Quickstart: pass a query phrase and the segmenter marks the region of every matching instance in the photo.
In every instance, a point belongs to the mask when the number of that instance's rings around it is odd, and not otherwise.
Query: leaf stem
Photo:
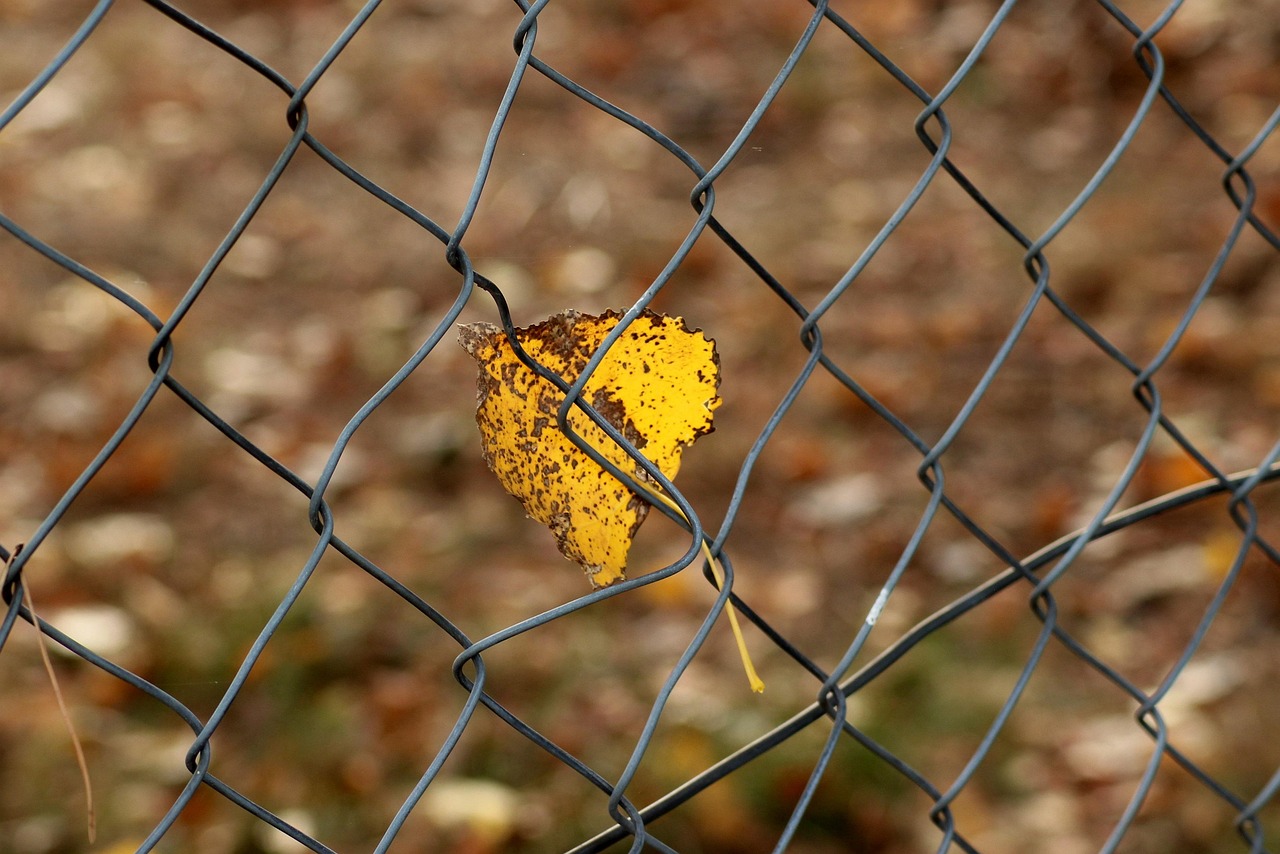
[[[726,600],[724,608],[741,657],[742,663],[753,692],[762,693],[766,687],[757,673],[750,657],[736,613],[730,602]],[[723,570],[719,562],[711,552],[705,538],[701,544],[703,554],[711,569],[717,589],[722,589],[725,582]],[[688,521],[686,516],[676,503],[667,496],[652,488],[647,488],[649,494]]]

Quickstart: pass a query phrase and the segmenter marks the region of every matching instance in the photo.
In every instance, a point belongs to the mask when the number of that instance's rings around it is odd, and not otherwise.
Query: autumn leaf
[[[562,554],[582,566],[594,587],[603,587],[625,578],[626,561],[635,534],[654,500],[683,515],[678,505],[654,485],[639,464],[578,408],[570,409],[567,420],[572,429],[647,492],[647,500],[636,494],[567,438],[558,425],[558,412],[565,398],[563,391],[521,362],[503,331],[488,323],[460,326],[460,343],[479,364],[477,420],[482,438],[484,458],[506,490],[520,500],[531,517],[551,527]],[[713,412],[719,405],[719,362],[713,341],[686,326],[683,320],[644,311],[611,346],[584,385],[582,397],[670,480],[676,476],[684,447],[713,430]],[[517,340],[530,357],[572,385],[623,315],[612,310],[596,317],[568,310],[530,327],[515,330]],[[752,691],[763,692],[764,686],[754,668],[733,609],[725,608]],[[723,569],[705,541],[700,545],[718,588],[724,585]]]
[[[557,414],[565,395],[519,360],[501,328],[479,323],[460,327],[460,342],[479,364],[477,420],[483,440],[483,456],[506,490],[521,501],[530,516],[550,527],[563,554],[583,567],[593,586],[604,587],[624,578],[631,541],[651,506],[572,443],[557,427]],[[712,413],[718,406],[719,363],[713,342],[681,320],[645,311],[624,331],[586,382],[582,397],[668,478],[676,476],[684,447],[713,430]],[[515,333],[529,356],[572,385],[622,315],[612,310],[596,317],[569,310]],[[576,407],[567,417],[571,428],[608,460],[641,484],[649,480],[640,465]]]

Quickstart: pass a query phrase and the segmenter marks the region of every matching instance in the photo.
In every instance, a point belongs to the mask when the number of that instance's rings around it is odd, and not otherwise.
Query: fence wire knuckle
[[[1,679],[0,755],[19,757],[0,795],[0,851],[80,851],[72,782],[43,729],[48,685],[23,635],[47,637],[77,716],[93,721],[89,761],[109,850],[826,851],[1280,851],[1275,675],[1280,457],[1280,246],[1276,87],[1265,78],[1280,28],[1234,6],[992,3],[896,13],[827,2],[764,5],[491,3],[351,4],[204,4],[210,24],[181,3],[100,1],[77,23],[31,9],[0,14],[0,40],[37,45],[0,61],[0,300],[4,299],[0,424]],[[561,584],[532,523],[499,509],[474,441],[443,439],[428,463],[398,448],[390,424],[471,425],[474,386],[452,339],[468,315],[495,321],[520,362],[563,395],[553,425],[611,478],[649,501],[672,547],[623,582],[590,592]],[[644,310],[686,312],[721,348],[725,406],[720,470],[673,481],[586,394],[588,379]],[[574,377],[552,371],[518,337],[541,307],[580,299],[622,302],[622,319]],[[613,283],[544,284],[558,248],[607,243]],[[741,687],[724,643],[727,607],[740,618],[771,688],[761,699]],[[99,187],[151,199],[156,235],[121,238]],[[278,243],[334,242],[352,263],[318,276]],[[85,534],[136,509],[165,528],[150,559],[145,533]],[[80,604],[156,643],[145,655],[102,639]],[[375,330],[377,280],[417,305]],[[572,426],[589,421],[645,473],[627,473]],[[245,147],[230,213],[216,144]],[[94,301],[75,324],[52,325],[57,293]],[[210,378],[220,347],[252,352],[222,387]],[[197,132],[167,126],[169,112],[229,110]],[[209,210],[167,200],[165,183],[205,185]],[[182,478],[237,483],[193,500]],[[129,66],[109,93],[85,69]],[[267,144],[250,118],[266,103],[275,134]],[[322,708],[334,733],[304,737]],[[574,179],[600,183],[576,209]],[[204,645],[190,683],[174,673]]]

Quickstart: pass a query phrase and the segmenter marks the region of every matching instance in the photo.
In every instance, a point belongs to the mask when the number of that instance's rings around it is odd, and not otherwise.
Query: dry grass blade
[[[29,582],[24,578],[22,582],[23,598],[36,630],[37,644],[42,662],[52,687],[60,713],[68,730],[82,779],[86,798],[86,812],[87,834],[90,844],[94,844],[96,837],[96,820],[91,782],[87,763],[81,742],[66,704],[49,655],[43,633],[40,629]],[[21,545],[14,550],[11,563],[21,551]]]

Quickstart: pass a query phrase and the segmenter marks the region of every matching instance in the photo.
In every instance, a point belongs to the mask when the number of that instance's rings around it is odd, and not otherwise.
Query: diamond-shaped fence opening
[[[1280,732],[1280,503],[1280,164],[1276,3],[515,3],[105,3],[0,5],[0,556],[7,562],[0,640],[0,849],[7,851],[981,851],[1275,851]],[[672,498],[635,536],[628,580],[596,591],[486,469],[475,424],[476,367],[456,341],[459,323],[488,320],[509,334],[563,310],[667,313],[716,340],[722,372],[715,433],[688,450]],[[724,604],[735,610],[767,690],[749,690]],[[598,415],[566,376],[560,419]],[[610,427],[613,440],[644,467],[644,446]],[[728,576],[720,591],[702,545]]]

